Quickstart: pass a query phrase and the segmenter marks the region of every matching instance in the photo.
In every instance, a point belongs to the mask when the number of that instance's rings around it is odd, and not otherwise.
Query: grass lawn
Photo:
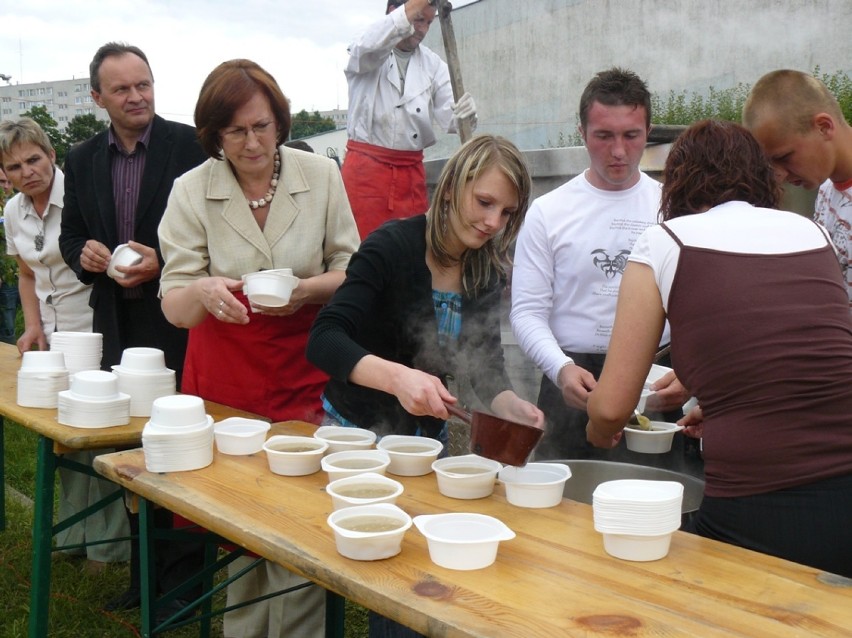
[[[32,551],[31,529],[32,525],[37,436],[29,430],[7,421],[5,425],[6,530],[0,533],[0,617],[0,638],[20,638],[27,635]],[[86,572],[84,561],[55,554],[52,563],[49,636],[55,638],[128,638],[140,636],[138,610],[123,612],[106,612],[101,609],[103,603],[126,588],[129,576],[127,564],[112,565],[95,575]],[[366,613],[363,608],[347,603],[345,638],[363,638],[367,636]],[[164,634],[172,638],[187,638],[198,635],[198,626],[190,626]],[[222,637],[221,619],[214,620],[212,636]]]

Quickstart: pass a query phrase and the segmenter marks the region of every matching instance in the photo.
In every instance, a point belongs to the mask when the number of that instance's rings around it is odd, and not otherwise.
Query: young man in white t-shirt
[[[538,404],[547,417],[547,432],[536,453],[537,458],[571,458],[600,457],[624,460],[625,451],[603,453],[586,443],[586,398],[595,385],[607,351],[622,273],[637,238],[647,227],[656,223],[660,204],[660,184],[638,170],[650,128],[650,95],[644,82],[633,72],[615,68],[598,73],[588,84],[580,100],[580,132],[590,157],[590,168],[567,183],[532,202],[516,245],[512,285],[511,323],[520,347],[544,373]],[[677,391],[661,409],[670,409],[683,403],[684,397]]]
[[[743,123],[760,143],[774,167],[779,179],[807,189],[819,189],[815,205],[814,219],[827,229],[836,248],[847,286],[852,311],[852,197],[852,127],[847,122],[836,99],[822,82],[813,76],[795,70],[776,70],[761,77],[751,91],[743,110]]]

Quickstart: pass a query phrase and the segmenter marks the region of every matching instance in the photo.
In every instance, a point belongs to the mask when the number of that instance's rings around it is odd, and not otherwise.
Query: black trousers
[[[844,576],[852,579],[852,543],[849,538],[852,527],[852,475],[829,479],[793,488],[750,496],[727,498],[705,496],[700,508],[682,530]]]

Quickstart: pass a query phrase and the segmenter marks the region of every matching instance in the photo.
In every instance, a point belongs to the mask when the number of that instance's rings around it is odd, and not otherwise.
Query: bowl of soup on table
[[[403,476],[420,476],[432,472],[432,464],[444,448],[443,444],[438,440],[420,436],[396,435],[386,435],[378,442],[377,448],[386,452],[390,458],[390,464],[387,471],[392,474]]]
[[[451,498],[462,499],[475,499],[482,498],[492,495],[497,474],[504,466],[499,462],[472,454],[459,456],[448,457],[434,461],[432,467],[436,474],[438,486],[440,493]]]
[[[390,463],[390,459],[385,451],[370,449],[367,450],[348,450],[329,454],[322,459],[321,466],[323,470],[327,472],[330,482],[346,477],[370,472],[384,475]]]
[[[331,496],[334,509],[340,509],[357,505],[361,505],[381,503],[395,503],[398,496],[403,493],[404,488],[401,483],[383,475],[375,473],[365,473],[334,480],[326,486],[326,492]]]
[[[273,473],[286,476],[301,476],[311,474],[320,470],[322,458],[327,448],[327,444],[312,437],[284,435],[275,435],[265,441],[263,448],[266,454],[269,467]]]
[[[396,505],[385,503],[379,504],[359,505],[337,510],[329,515],[327,522],[333,531],[338,552],[345,557],[356,560],[380,560],[400,554],[402,540],[405,533],[412,525],[412,518]]]
[[[368,449],[373,448],[377,437],[376,433],[368,429],[338,426],[321,426],[315,431],[314,436],[328,443],[329,447],[326,454],[349,450]]]

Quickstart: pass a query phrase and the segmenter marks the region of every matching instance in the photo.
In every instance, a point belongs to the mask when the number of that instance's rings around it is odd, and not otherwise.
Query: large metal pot
[[[657,480],[677,481],[683,484],[684,490],[682,505],[682,520],[684,524],[699,507],[703,498],[704,480],[685,474],[668,470],[639,465],[600,460],[576,459],[547,461],[546,462],[562,463],[568,465],[571,470],[571,477],[566,483],[563,493],[564,497],[591,505],[593,501],[593,492],[600,483],[613,480],[628,479]]]

